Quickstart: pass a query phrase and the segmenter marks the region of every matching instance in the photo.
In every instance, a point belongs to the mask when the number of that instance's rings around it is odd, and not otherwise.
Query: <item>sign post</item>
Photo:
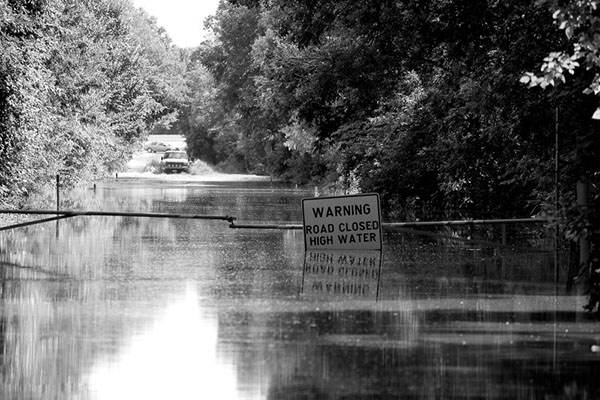
[[[379,194],[360,194],[349,196],[323,197],[304,199],[302,203],[305,250],[382,250],[382,241]]]

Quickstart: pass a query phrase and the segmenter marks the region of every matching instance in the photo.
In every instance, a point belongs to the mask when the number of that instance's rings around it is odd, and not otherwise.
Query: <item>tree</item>
[[[3,198],[14,195],[26,195],[36,177],[31,169],[21,170],[21,164],[27,164],[34,159],[32,153],[26,150],[35,145],[35,136],[42,134],[49,121],[45,113],[42,100],[49,88],[47,84],[47,72],[41,64],[44,56],[43,48],[39,48],[36,44],[45,29],[46,4],[42,1],[15,1],[0,0],[0,83],[0,160],[0,196]]]
[[[227,159],[221,161],[223,165],[229,164],[230,169],[244,170],[259,173],[270,173],[278,169],[280,146],[282,136],[278,131],[276,121],[260,106],[256,83],[258,71],[252,57],[252,47],[262,28],[259,23],[261,9],[243,5],[229,4],[222,2],[215,17],[209,24],[213,31],[215,40],[199,48],[199,58],[214,78],[216,87],[215,98],[217,104],[211,126],[207,128],[209,132],[215,132],[215,146],[227,154]]]
[[[436,215],[503,217],[536,215],[549,212],[552,206],[553,176],[554,113],[557,106],[570,118],[561,122],[568,135],[562,144],[566,158],[582,160],[572,138],[585,137],[591,126],[574,118],[590,110],[590,99],[573,89],[561,88],[550,94],[522,90],[518,77],[557,45],[566,45],[548,18],[547,9],[531,1],[490,2],[483,0],[368,1],[364,2],[320,0],[308,1],[273,1],[230,2],[222,7],[222,14],[213,20],[217,41],[203,49],[201,59],[215,78],[216,96],[222,107],[226,131],[239,134],[234,141],[250,165],[269,163],[271,171],[303,181],[322,180],[353,190],[372,190],[381,192],[385,210],[390,216],[420,218]],[[571,179],[575,169],[562,169],[563,180]]]
[[[589,95],[588,106],[584,108],[586,114],[574,113],[569,115],[567,128],[562,130],[570,133],[573,125],[579,127],[571,137],[572,146],[564,157],[567,176],[566,182],[571,191],[562,195],[570,202],[563,206],[556,218],[563,216],[566,236],[573,241],[579,241],[581,270],[579,278],[587,284],[590,297],[586,309],[600,313],[600,195],[599,186],[600,166],[598,162],[600,158],[600,125],[596,121],[600,119],[600,107],[596,98]],[[565,48],[554,49],[543,60],[541,68],[542,76],[527,71],[521,78],[521,82],[527,84],[531,88],[538,86],[544,88],[556,86],[555,90],[568,91],[597,96],[600,92],[600,58],[598,54],[600,47],[597,34],[600,24],[597,1],[583,0],[563,2],[549,0],[542,2],[550,8],[555,25],[563,32],[568,44]],[[560,111],[565,116],[564,104]],[[574,189],[577,184],[577,196]],[[567,80],[568,74],[573,76]]]
[[[574,75],[577,68],[581,66],[587,71],[594,72],[587,75],[588,84],[583,93],[599,95],[600,91],[600,74],[594,71],[600,66],[600,57],[598,53],[599,45],[597,38],[597,33],[600,28],[600,17],[598,13],[599,2],[595,0],[581,0],[565,2],[560,2],[556,0],[544,0],[539,2],[548,6],[553,12],[552,17],[556,26],[563,31],[571,46],[571,51],[564,49],[550,52],[544,59],[541,68],[542,76],[529,72],[522,76],[521,82],[527,84],[531,87],[540,86],[544,88],[566,82],[567,74]],[[592,115],[592,119],[600,119],[600,105]]]
[[[253,54],[260,68],[258,83],[264,98],[260,103],[270,108],[284,111],[290,125],[306,126],[304,138],[316,137],[315,148],[327,153],[327,148],[339,149],[331,160],[331,169],[340,171],[345,182],[351,175],[359,186],[389,193],[389,209],[416,198],[441,208],[508,216],[519,210],[533,212],[544,198],[533,199],[534,191],[547,192],[545,176],[551,175],[541,167],[552,162],[545,147],[535,145],[540,140],[548,142],[551,122],[542,126],[535,119],[535,113],[547,99],[542,95],[521,93],[514,79],[539,52],[532,52],[530,42],[534,38],[547,46],[556,40],[550,25],[542,23],[544,8],[516,2],[489,3],[484,1],[364,2],[274,2],[264,13],[265,34],[255,42]],[[398,109],[394,99],[411,95],[401,88],[408,73],[420,80],[421,94],[414,111]],[[531,166],[538,168],[539,175],[528,177]],[[378,143],[387,144],[379,151]],[[533,147],[539,153],[529,154]]]
[[[0,0],[0,41],[3,49],[0,66],[0,156],[5,160],[0,167],[0,196],[24,196],[53,181],[55,174],[61,174],[63,184],[73,185],[102,176],[123,166],[148,130],[159,121],[168,122],[183,94],[182,62],[177,49],[171,45],[168,38],[146,14],[134,9],[127,0],[78,1],[70,0],[44,1]]]

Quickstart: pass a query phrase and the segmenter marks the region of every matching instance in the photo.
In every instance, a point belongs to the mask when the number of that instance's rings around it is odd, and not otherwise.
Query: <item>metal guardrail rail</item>
[[[230,223],[230,228],[237,229],[249,229],[270,230],[268,229],[275,230],[303,230],[303,225],[298,223],[286,224],[237,224],[234,222]]]
[[[521,219],[489,219],[467,220],[432,221],[417,221],[405,222],[381,223],[382,229],[391,231],[400,230],[400,228],[411,228],[431,226],[464,226],[475,225],[494,224],[498,225],[515,223],[536,224],[542,224],[552,222],[548,219],[536,218],[523,218]],[[302,223],[280,224],[236,224],[232,222],[230,228],[243,229],[295,229],[299,230],[303,229]]]
[[[381,223],[382,230],[388,232],[413,234],[460,242],[467,244],[475,244],[497,246],[503,247],[507,246],[507,240],[506,225],[515,223],[526,224],[543,224],[552,223],[550,219],[532,218],[522,218],[520,219],[488,219],[466,220],[432,221],[420,221]],[[49,217],[0,227],[0,231],[4,231],[79,216],[111,216],[157,218],[167,218],[205,220],[220,220],[228,222],[231,229],[276,230],[303,230],[304,227],[302,223],[275,224],[271,223],[251,223],[239,224],[235,223],[236,217],[225,215],[211,215],[164,213],[136,212],[86,211],[48,210],[16,210],[0,209],[0,214],[53,215]],[[424,227],[461,226],[465,227],[485,224],[502,226],[502,237],[499,243],[469,238],[458,237],[438,232],[423,230],[417,228]]]
[[[237,217],[226,215],[208,215],[177,213],[126,212],[98,211],[43,210],[22,210],[0,209],[0,214],[54,215],[54,217],[42,219],[1,227],[0,230],[4,230],[78,216],[113,216],[136,217],[159,218],[172,218],[206,220],[222,220],[230,223],[230,228],[239,229],[265,229],[288,230],[299,230],[303,229],[302,223],[275,224],[236,224]],[[397,228],[409,228],[431,226],[463,226],[489,224],[509,224],[513,223],[536,224],[542,224],[552,222],[548,219],[536,218],[523,218],[519,219],[480,219],[437,221],[386,222],[381,223],[382,229],[387,230],[394,230]]]
[[[233,224],[236,218],[231,216],[187,214],[161,213],[120,212],[102,211],[76,211],[58,210],[54,211],[48,210],[11,210],[1,209],[0,214],[18,214],[41,215],[55,215],[54,217],[46,218],[0,227],[0,231],[33,225],[46,222],[56,221],[62,219],[80,216],[114,216],[135,217],[158,218],[176,218],[185,219],[208,220],[222,220]]]
[[[51,217],[0,227],[0,231],[12,229],[79,216],[112,216],[158,218],[170,218],[204,220],[220,220],[228,222],[231,229],[281,230],[303,230],[303,223],[275,224],[235,224],[236,217],[225,215],[210,215],[163,213],[135,212],[89,211],[47,210],[16,210],[0,209],[0,214],[54,215]],[[486,224],[504,225],[513,223],[530,224],[540,224],[552,222],[548,219],[534,218],[524,218],[520,219],[488,219],[466,220],[432,221],[422,221],[381,223],[382,230],[387,231],[421,234],[461,241],[472,241],[467,239],[413,229],[420,227],[449,226],[470,226]],[[505,238],[502,243],[505,244]]]
[[[507,245],[507,238],[506,225],[517,223],[524,224],[547,224],[553,221],[549,219],[535,218],[522,218],[520,219],[488,219],[466,220],[432,221],[417,221],[405,222],[381,223],[382,230],[387,232],[412,234],[459,242],[467,244],[483,245],[501,247],[515,247]],[[502,226],[502,235],[500,243],[487,240],[482,240],[453,236],[437,232],[426,231],[418,228],[422,227],[465,226],[486,225],[498,225]],[[229,228],[240,229],[281,230],[303,230],[303,223],[279,224],[236,224],[232,221]]]
[[[447,226],[468,225],[495,224],[524,223],[533,223],[535,224],[552,222],[548,219],[542,218],[521,218],[517,219],[478,219],[460,220],[438,221],[422,221],[406,222],[382,223],[382,226],[395,227],[407,227],[430,226]]]

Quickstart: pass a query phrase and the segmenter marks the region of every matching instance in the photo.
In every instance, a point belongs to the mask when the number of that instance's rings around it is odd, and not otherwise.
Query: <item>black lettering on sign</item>
[[[367,215],[371,213],[371,208],[370,204],[356,204],[352,205],[320,207],[312,208],[314,218],[333,217],[355,216],[358,215]]]
[[[332,245],[333,243],[333,236],[329,235],[330,236],[324,236],[310,237],[309,240],[311,246],[321,246]]]
[[[376,237],[375,233],[353,233],[355,234],[350,234],[338,235],[338,241],[340,244],[344,244],[365,243],[375,241]]]

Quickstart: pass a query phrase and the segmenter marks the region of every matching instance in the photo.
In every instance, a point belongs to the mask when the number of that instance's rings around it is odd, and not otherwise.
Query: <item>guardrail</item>
[[[523,218],[521,219],[489,219],[467,220],[432,221],[389,222],[387,223],[384,222],[380,224],[384,230],[395,230],[398,228],[408,228],[432,226],[465,226],[474,225],[493,224],[500,225],[513,223],[538,224],[542,224],[552,222],[548,219],[536,218]],[[303,229],[302,223],[278,224],[239,224],[231,223],[230,227],[238,229],[296,229],[300,230]]]
[[[496,245],[506,245],[506,226],[513,223],[526,224],[544,224],[552,221],[548,219],[534,218],[523,218],[519,219],[487,219],[465,220],[396,222],[381,224],[382,230],[390,232],[398,232],[428,236],[438,238],[463,242]],[[0,227],[0,231],[14,229],[79,216],[115,216],[130,217],[187,219],[202,220],[220,220],[228,222],[230,228],[235,229],[280,230],[302,230],[304,226],[300,223],[276,224],[235,224],[236,217],[225,215],[211,215],[164,213],[132,212],[95,211],[37,210],[16,210],[0,209],[0,214],[54,215],[52,217],[39,219]],[[485,224],[502,226],[502,238],[501,243],[497,243],[458,237],[415,229],[420,227],[451,226],[472,226]]]
[[[287,230],[299,230],[303,229],[302,223],[275,224],[236,224],[237,217],[226,215],[208,215],[172,213],[128,212],[96,211],[42,210],[22,210],[0,209],[0,214],[54,215],[53,217],[6,226],[0,227],[0,231],[68,218],[79,216],[115,216],[134,217],[157,218],[172,218],[206,220],[222,220],[230,223],[230,228],[237,229],[264,229]],[[540,224],[552,222],[548,219],[536,218],[523,218],[519,219],[487,219],[465,220],[429,221],[391,222],[381,224],[383,230],[401,230],[398,228],[407,228],[437,226],[463,226],[489,224],[503,225],[512,223],[531,224]]]
[[[115,216],[134,217],[157,218],[175,218],[186,219],[209,220],[222,220],[233,224],[236,218],[231,216],[187,214],[157,213],[123,212],[97,211],[66,211],[58,210],[54,211],[46,210],[10,210],[2,209],[0,214],[18,214],[41,215],[56,215],[53,217],[41,219],[0,227],[0,231],[22,227],[79,216]]]

